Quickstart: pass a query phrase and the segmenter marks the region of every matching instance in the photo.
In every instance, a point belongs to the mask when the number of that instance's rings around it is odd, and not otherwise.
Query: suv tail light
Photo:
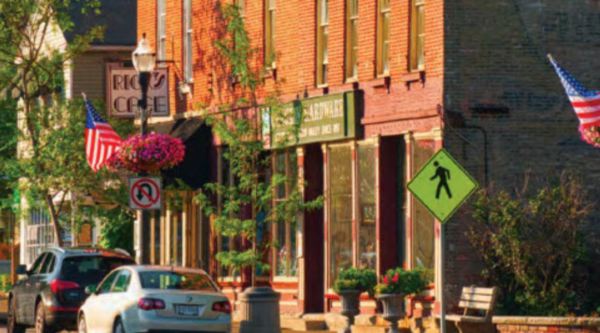
[[[138,308],[145,311],[156,310],[161,310],[166,308],[164,301],[157,299],[147,298],[143,298],[139,300],[138,304]]]
[[[63,281],[55,279],[51,281],[50,286],[51,289],[54,294],[56,294],[62,291],[67,290],[79,289],[81,287],[76,283],[67,281]]]
[[[227,314],[231,314],[232,310],[229,301],[223,301],[221,302],[217,302],[213,303],[212,310],[213,311],[218,312],[222,312]]]

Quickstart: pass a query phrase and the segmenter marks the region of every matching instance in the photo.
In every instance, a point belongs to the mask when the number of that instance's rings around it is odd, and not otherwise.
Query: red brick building
[[[552,0],[553,8],[528,4],[523,0],[516,0],[510,5],[500,2],[421,0],[235,0],[242,10],[252,42],[264,52],[277,54],[272,73],[264,77],[264,94],[280,79],[284,101],[298,100],[306,108],[321,107],[328,102],[344,104],[344,117],[339,124],[357,123],[356,130],[337,136],[317,135],[297,146],[298,166],[289,166],[285,154],[273,157],[276,163],[284,163],[287,170],[297,170],[309,184],[304,193],[310,198],[324,194],[326,201],[323,211],[305,214],[296,231],[284,226],[271,228],[270,237],[278,237],[283,247],[271,255],[272,272],[261,279],[282,293],[281,311],[299,313],[335,312],[339,304],[331,288],[338,270],[352,266],[371,267],[380,274],[395,266],[432,268],[435,277],[423,312],[439,311],[441,267],[441,225],[407,192],[405,184],[434,152],[443,146],[450,150],[475,176],[482,186],[492,181],[509,186],[520,183],[524,171],[540,162],[560,168],[577,165],[590,156],[589,148],[576,140],[576,123],[552,70],[545,61],[545,53],[554,52],[571,65],[582,56],[567,48],[574,32],[583,29],[589,33],[586,42],[575,45],[598,48],[598,25],[590,24],[600,11],[591,1],[574,5]],[[145,33],[170,71],[172,117],[152,120],[155,124],[179,122],[199,117],[199,106],[214,108],[233,102],[236,92],[213,44],[224,32],[220,0],[138,0],[138,35]],[[248,282],[248,276],[230,276],[210,259],[215,250],[239,245],[210,236],[210,223],[189,205],[179,213],[163,212],[161,222],[154,221],[152,239],[163,245],[166,238],[181,246],[153,247],[151,261],[167,263],[179,254],[175,262],[210,269],[233,298]],[[478,266],[464,234],[468,219],[463,209],[447,227],[445,286],[450,299],[461,286],[481,282]],[[211,148],[212,180],[228,181],[220,146]],[[375,303],[365,300],[362,311],[374,311]],[[531,84],[536,75],[543,78],[543,84]],[[548,21],[549,14],[561,22]],[[581,155],[568,154],[575,148]]]

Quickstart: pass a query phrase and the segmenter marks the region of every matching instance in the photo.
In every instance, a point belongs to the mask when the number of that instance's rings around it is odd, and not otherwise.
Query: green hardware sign
[[[283,105],[275,116],[271,109],[265,108],[261,109],[262,125],[262,140],[265,148],[276,148],[280,146],[289,146],[346,139],[356,137],[356,112],[358,108],[360,92],[353,92],[331,95],[295,101]]]

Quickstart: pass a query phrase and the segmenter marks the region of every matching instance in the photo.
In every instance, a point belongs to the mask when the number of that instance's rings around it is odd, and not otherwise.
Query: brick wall
[[[330,0],[329,65],[328,89],[316,89],[316,2],[303,0],[278,0],[276,4],[276,49],[279,55],[277,63],[277,80],[280,80],[283,99],[292,100],[307,93],[311,96],[348,91],[357,87],[365,90],[365,112],[363,122],[367,126],[366,135],[396,135],[407,130],[428,130],[431,124],[423,124],[422,118],[437,116],[437,105],[442,104],[443,82],[443,2],[438,0],[431,1],[426,8],[426,81],[407,86],[403,77],[408,73],[409,29],[409,1],[392,1],[391,50],[391,84],[387,87],[384,79],[376,77],[376,58],[377,0],[359,1],[359,82],[355,85],[345,83],[344,73],[345,55],[345,14],[346,0]],[[235,101],[236,91],[231,86],[225,63],[212,43],[223,36],[224,30],[219,0],[193,0],[194,80],[192,97],[181,98],[176,92],[176,87],[182,76],[182,0],[167,0],[167,59],[175,61],[169,65],[171,72],[171,96],[172,114],[195,110],[201,105],[215,107]],[[246,25],[254,46],[262,50],[264,31],[264,0],[246,0]],[[138,0],[138,32],[141,36],[145,31],[154,48],[156,35],[156,0]],[[267,76],[262,94],[273,90],[275,78]],[[380,126],[391,121],[402,121],[407,119],[421,119],[421,121],[407,122],[394,126]],[[260,53],[255,60],[256,66],[261,66],[263,57]]]
[[[552,53],[556,59],[585,85],[592,89],[600,87],[600,78],[594,69],[600,65],[600,24],[600,3],[596,1],[567,1],[555,0],[539,1],[517,0],[481,1],[473,0],[446,0],[444,100],[444,107],[450,124],[445,129],[444,146],[484,185],[485,156],[484,131],[488,138],[487,152],[488,156],[489,181],[497,188],[509,188],[522,185],[526,173],[531,173],[534,178],[569,170],[582,174],[594,199],[598,198],[597,185],[600,180],[600,155],[596,149],[579,140],[578,122],[558,78],[546,57],[546,53]],[[457,292],[461,286],[480,282],[478,276],[479,270],[471,248],[463,235],[470,224],[465,208],[447,226],[447,257],[455,259],[447,262],[448,290]],[[598,212],[597,207],[591,224],[593,237],[598,228]]]

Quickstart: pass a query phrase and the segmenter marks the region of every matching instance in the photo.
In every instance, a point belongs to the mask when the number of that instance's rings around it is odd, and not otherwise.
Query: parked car
[[[37,333],[46,333],[77,327],[77,315],[81,305],[87,297],[84,289],[90,285],[96,285],[114,269],[124,265],[132,265],[136,263],[127,252],[120,250],[114,251],[90,248],[51,248],[46,252],[42,253],[35,261],[29,270],[22,266],[17,267],[17,274],[26,276],[15,284],[9,294],[9,300],[7,324],[8,333],[23,333],[27,327],[35,327]]]
[[[231,329],[231,306],[227,298],[222,294],[209,276],[202,270],[196,269],[153,266],[128,266],[117,269],[108,275],[97,287],[89,286],[87,290],[91,295],[79,311],[79,333],[92,332],[96,333],[105,332],[123,333],[128,332],[159,332],[163,331],[180,332],[188,331],[229,333]]]

